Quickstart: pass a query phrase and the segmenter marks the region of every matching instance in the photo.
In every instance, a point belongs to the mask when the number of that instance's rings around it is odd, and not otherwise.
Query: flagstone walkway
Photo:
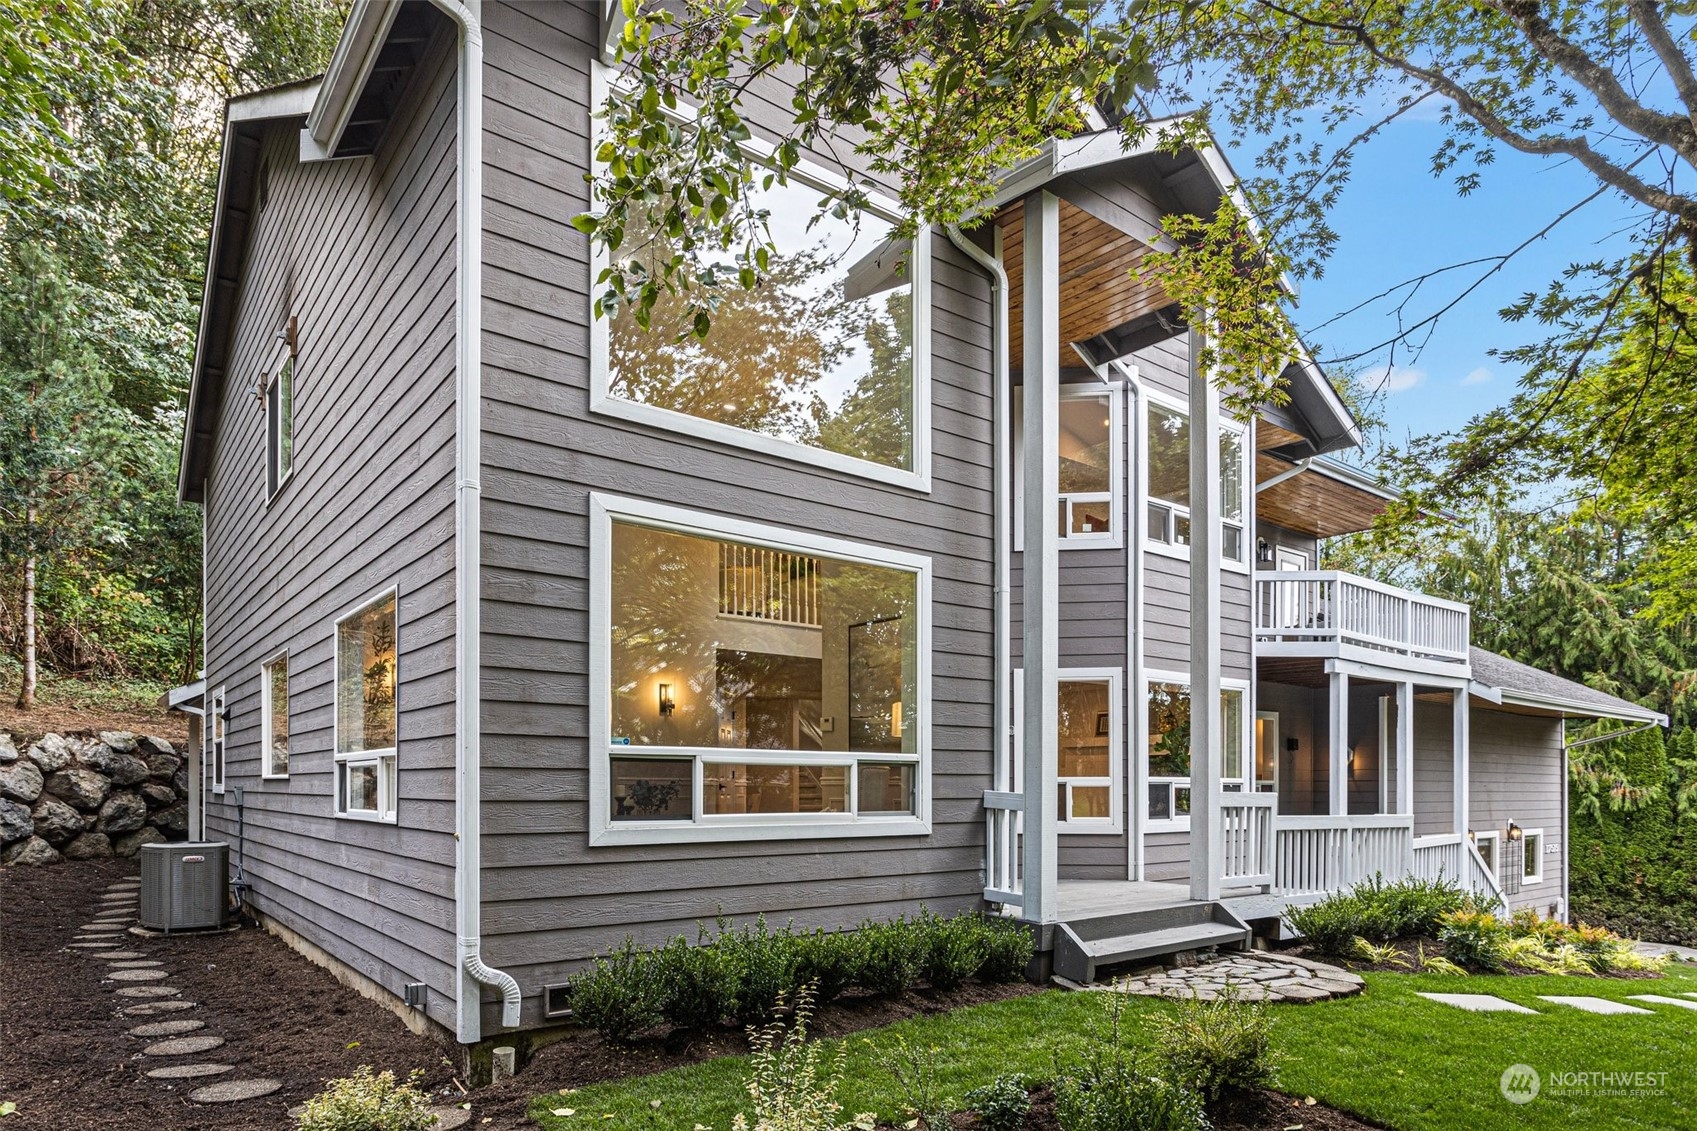
[[[1242,1001],[1287,1002],[1313,1002],[1360,993],[1365,983],[1358,975],[1335,966],[1290,955],[1253,951],[1202,956],[1194,965],[1154,965],[1136,969],[1109,982],[1083,986],[1058,977],[1053,980],[1070,989],[1113,990],[1136,995],[1180,999],[1216,1000],[1229,997]]]

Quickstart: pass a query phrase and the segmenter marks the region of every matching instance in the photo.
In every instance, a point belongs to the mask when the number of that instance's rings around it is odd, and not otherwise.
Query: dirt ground
[[[14,692],[0,692],[0,733],[12,733],[20,750],[43,733],[93,733],[103,730],[120,730],[163,738],[181,748],[188,738],[187,715],[140,707],[95,709],[80,705],[49,702],[39,703],[27,713],[15,709]]]

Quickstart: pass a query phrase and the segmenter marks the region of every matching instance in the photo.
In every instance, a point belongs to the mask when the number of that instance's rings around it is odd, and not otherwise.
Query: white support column
[[[1396,749],[1397,783],[1395,813],[1411,816],[1413,809],[1413,738],[1414,716],[1414,683],[1405,681],[1397,685],[1397,716]]]
[[[1330,674],[1329,703],[1329,750],[1328,765],[1329,787],[1329,815],[1344,816],[1348,814],[1349,704],[1349,677],[1340,671]]]
[[[1200,901],[1219,898],[1223,860],[1219,830],[1223,760],[1221,704],[1221,631],[1219,402],[1211,374],[1203,370],[1199,359],[1204,346],[1203,331],[1193,322],[1189,339],[1190,465],[1191,531],[1190,563],[1191,787],[1191,897]]]
[[[1024,199],[1023,374],[1023,434],[1024,518],[1023,582],[1024,758],[1023,918],[1043,924],[1058,920],[1057,749],[1058,582],[1059,408],[1059,198],[1041,191]]]
[[[1468,693],[1466,687],[1453,690],[1453,703],[1454,795],[1455,833],[1465,836],[1469,827],[1470,785],[1470,737]]]

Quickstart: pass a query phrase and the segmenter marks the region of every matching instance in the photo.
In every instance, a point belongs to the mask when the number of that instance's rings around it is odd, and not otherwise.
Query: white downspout
[[[1144,615],[1144,564],[1147,512],[1144,496],[1144,468],[1142,448],[1147,431],[1143,424],[1145,389],[1135,364],[1116,362],[1128,394],[1129,440],[1125,447],[1132,454],[1127,471],[1129,516],[1127,618],[1128,695],[1127,760],[1126,775],[1129,786],[1125,812],[1129,879],[1143,882],[1146,868],[1142,832],[1142,815],[1146,803],[1142,767],[1147,738],[1142,734],[1147,724],[1143,625]]]
[[[501,989],[503,1027],[518,1026],[522,993],[514,977],[486,965],[481,958],[480,741],[481,386],[482,210],[482,92],[483,42],[477,0],[431,0],[458,27],[458,92],[456,368],[456,473],[455,477],[456,647],[455,813],[456,825],[455,892],[456,907],[456,1036],[463,1045],[481,1041],[481,984]]]
[[[1012,515],[1008,505],[1009,479],[1009,369],[1008,354],[1009,282],[1001,259],[984,251],[964,235],[957,224],[946,228],[950,241],[989,274],[991,283],[992,329],[992,445],[994,552],[994,613],[996,624],[993,694],[995,757],[992,781],[997,790],[1012,790],[1011,727],[1008,687],[1011,675],[1011,575]]]

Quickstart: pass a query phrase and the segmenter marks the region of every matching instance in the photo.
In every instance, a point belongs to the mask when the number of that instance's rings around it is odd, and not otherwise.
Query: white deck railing
[[[1416,837],[1413,843],[1413,875],[1426,880],[1447,879],[1481,896],[1503,901],[1504,895],[1498,879],[1484,862],[1472,841],[1458,834],[1441,834]]]
[[[1274,882],[1276,793],[1227,793],[1223,795],[1219,821],[1222,851],[1221,879],[1224,887],[1268,886]]]
[[[1412,818],[1408,815],[1376,814],[1345,816],[1277,816],[1274,821],[1275,837],[1272,894],[1299,896],[1337,891],[1378,874],[1392,880],[1409,874],[1412,867]]]
[[[1255,634],[1258,642],[1280,645],[1348,645],[1405,656],[1466,663],[1470,637],[1470,611],[1467,605],[1404,590],[1372,580],[1336,571],[1261,571],[1256,574]]]
[[[1026,801],[1021,793],[987,790],[984,794],[986,825],[986,860],[984,898],[987,902],[1018,906],[1023,902],[1020,868],[1020,818]]]

